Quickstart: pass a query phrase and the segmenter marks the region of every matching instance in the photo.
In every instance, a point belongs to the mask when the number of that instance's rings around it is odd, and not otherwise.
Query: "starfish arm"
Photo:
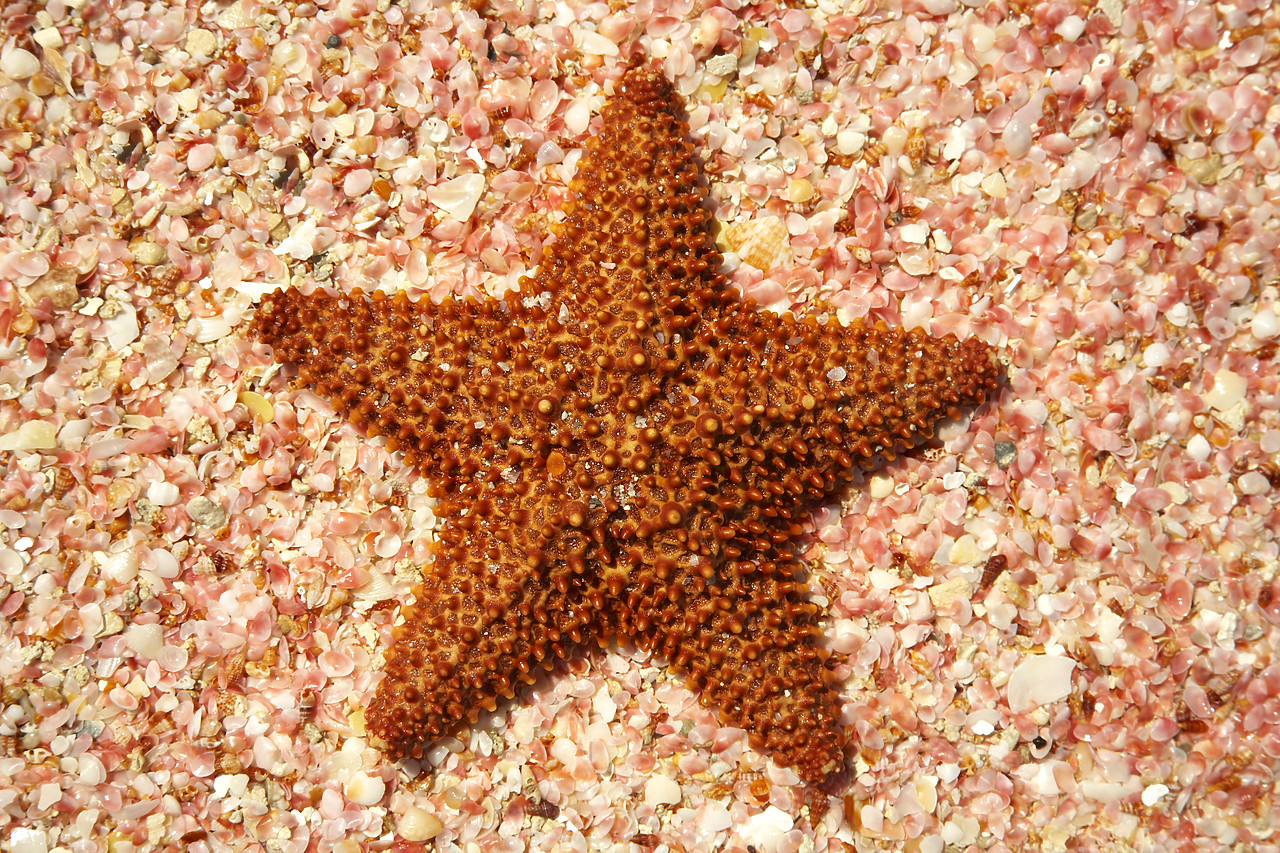
[[[401,609],[403,620],[394,630],[394,642],[388,652],[385,674],[366,713],[366,723],[391,755],[420,758],[431,742],[477,720],[481,710],[493,710],[501,698],[511,698],[520,683],[532,683],[538,672],[600,640],[593,612],[600,602],[584,591],[587,539],[573,530],[554,530],[559,503],[516,483],[482,484],[465,504],[445,501],[437,508],[450,517],[433,547],[434,561],[424,569],[424,582],[414,589],[415,601]]]
[[[979,404],[997,387],[999,374],[992,348],[980,341],[930,337],[921,332],[858,322],[846,327],[832,319],[824,324],[757,311],[745,306],[704,325],[699,338],[708,342],[699,369],[683,375],[689,398],[700,401],[684,468],[712,481],[732,484],[718,496],[723,510],[759,506],[765,498],[777,517],[788,518],[834,496],[859,467],[870,467],[881,457],[890,459],[929,436],[937,422]]]
[[[633,615],[625,627],[637,645],[662,655],[706,704],[717,707],[722,722],[746,729],[753,747],[767,749],[779,764],[792,766],[805,781],[822,781],[843,766],[849,733],[840,723],[840,702],[828,652],[819,645],[819,608],[807,599],[806,586],[795,578],[803,566],[792,556],[771,548],[750,553],[749,558],[722,560],[713,572],[710,561],[691,555],[668,569],[638,573],[640,580],[630,587],[624,609]],[[654,538],[653,552],[667,551],[662,540],[676,534],[668,533]]]
[[[562,207],[564,219],[552,228],[556,236],[532,281],[522,282],[522,293],[549,293],[559,309],[554,313],[566,323],[606,328],[640,319],[682,326],[696,313],[680,304],[700,289],[723,286],[724,278],[716,273],[721,261],[707,228],[709,217],[702,207],[705,195],[698,184],[699,171],[683,105],[658,66],[635,63],[627,70],[602,108],[600,131],[586,141],[585,151],[570,185],[573,195]]]
[[[337,412],[372,435],[385,435],[389,450],[403,450],[406,460],[430,478],[435,496],[450,494],[487,468],[513,463],[504,440],[540,417],[525,395],[513,392],[507,375],[517,362],[527,362],[525,332],[501,303],[410,301],[403,292],[390,297],[383,293],[338,295],[322,290],[306,295],[292,288],[265,295],[249,330],[259,340],[272,346],[277,362],[296,364],[298,384],[312,388],[329,400]]]

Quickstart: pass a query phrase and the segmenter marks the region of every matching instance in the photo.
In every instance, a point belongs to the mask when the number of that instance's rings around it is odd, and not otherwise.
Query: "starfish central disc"
[[[836,497],[858,467],[918,443],[937,421],[982,401],[998,382],[992,350],[982,343],[864,324],[842,325],[763,312],[728,288],[707,224],[697,166],[680,102],[660,70],[633,63],[603,108],[601,132],[589,140],[555,237],[537,273],[504,301],[412,302],[402,295],[284,291],[263,298],[252,332],[351,421],[386,440],[429,480],[443,527],[397,636],[365,722],[392,756],[421,756],[435,738],[452,733],[560,659],[615,640],[658,653],[722,716],[806,780],[820,780],[841,767],[848,743],[828,655],[819,644],[819,608],[808,600],[792,545],[811,509]]]

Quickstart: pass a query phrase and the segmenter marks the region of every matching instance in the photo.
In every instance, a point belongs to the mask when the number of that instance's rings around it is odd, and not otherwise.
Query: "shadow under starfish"
[[[682,105],[658,67],[632,61],[602,109],[602,129],[587,144],[564,216],[536,274],[503,301],[412,302],[403,295],[278,292],[263,298],[251,331],[352,422],[382,436],[429,480],[443,526],[413,603],[407,606],[366,723],[391,757],[421,756],[434,739],[453,732],[558,660],[615,640],[657,653],[730,723],[807,781],[818,782],[841,769],[848,746],[834,676],[819,641],[819,608],[808,599],[793,545],[810,510],[836,497],[858,468],[916,444],[939,421],[983,401],[999,380],[993,352],[986,344],[860,323],[848,326],[763,312],[729,288],[710,234]]]

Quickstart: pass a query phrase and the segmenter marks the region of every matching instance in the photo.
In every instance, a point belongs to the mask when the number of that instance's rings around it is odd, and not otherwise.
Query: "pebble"
[[[55,425],[47,421],[28,421],[11,432],[0,434],[0,451],[34,450],[51,449],[57,446]]]
[[[274,420],[274,405],[262,395],[255,392],[246,390],[241,392],[238,399],[240,403],[244,405],[249,412],[253,416],[260,422],[269,423]]]
[[[1030,151],[1033,141],[1033,135],[1030,126],[1023,120],[1016,118],[1009,121],[1002,133],[1001,138],[1010,159],[1017,159],[1023,157]]]
[[[704,71],[708,76],[722,77],[726,77],[736,72],[738,67],[738,61],[737,57],[731,54],[719,54],[706,60],[704,67]]]
[[[65,43],[60,32],[56,27],[50,26],[40,28],[33,33],[33,40],[43,48],[47,50],[56,50],[64,46]]]
[[[1187,440],[1186,449],[1188,456],[1195,461],[1202,462],[1208,459],[1212,452],[1212,447],[1206,438],[1201,434],[1197,433]]]
[[[954,577],[928,588],[928,593],[931,601],[936,609],[944,609],[957,599],[969,599],[972,594],[972,584],[965,577]],[[952,552],[954,556],[955,547],[953,546]]]
[[[1168,794],[1170,790],[1168,786],[1160,783],[1150,785],[1143,790],[1141,797],[1142,803],[1149,808],[1154,806],[1161,799]]]
[[[167,258],[167,252],[163,247],[152,241],[143,240],[133,242],[130,247],[135,263],[147,266],[153,266],[161,263]]]
[[[868,487],[868,493],[871,498],[875,500],[882,500],[886,498],[893,492],[895,484],[892,476],[886,473],[879,472],[869,478]]]
[[[216,36],[208,30],[197,28],[188,33],[185,43],[185,50],[194,57],[211,57],[218,47],[218,41]]]
[[[929,228],[927,224],[923,222],[913,222],[901,226],[899,230],[899,235],[904,242],[920,245],[924,244],[928,238],[929,234]]]
[[[953,564],[966,565],[975,561],[978,557],[978,552],[974,538],[970,534],[965,534],[957,539],[951,546],[947,556],[947,561]],[[933,589],[929,594],[934,595]],[[934,604],[938,605],[936,598]]]
[[[801,178],[791,180],[788,186],[787,197],[790,202],[798,204],[809,201],[814,196],[814,189],[810,181],[806,179]]]
[[[54,266],[36,280],[27,290],[28,295],[36,302],[48,296],[53,307],[59,310],[67,310],[79,299],[77,284],[78,273],[72,268],[65,266]]]
[[[253,20],[245,8],[245,4],[239,0],[219,13],[216,19],[217,24],[225,30],[233,30],[253,25]]]
[[[995,443],[993,450],[995,464],[1002,470],[1007,470],[1017,456],[1017,447],[1013,442],[1005,440]]]
[[[588,31],[583,31],[579,39],[579,45],[584,53],[605,56],[616,56],[619,52],[617,44],[608,38],[596,32]]]
[[[989,197],[1000,199],[1007,197],[1008,193],[1007,184],[1003,175],[999,172],[993,172],[982,179],[981,184],[982,189]]]
[[[1144,350],[1142,356],[1144,364],[1148,367],[1158,368],[1168,363],[1171,354],[1167,345],[1163,343],[1158,342],[1150,345]]]
[[[865,143],[866,139],[865,135],[859,132],[847,129],[838,131],[836,138],[836,149],[837,153],[847,156],[855,154],[862,148]]]
[[[12,833],[10,837],[10,850],[14,853],[47,853],[48,847],[47,833],[42,829],[35,829],[20,827],[12,828]]]
[[[187,515],[198,524],[215,529],[221,527],[226,521],[226,512],[221,505],[202,495],[194,498],[186,504]]]

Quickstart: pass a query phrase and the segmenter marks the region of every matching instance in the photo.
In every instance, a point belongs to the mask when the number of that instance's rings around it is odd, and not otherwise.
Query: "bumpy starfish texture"
[[[801,564],[790,550],[810,509],[835,497],[859,467],[918,443],[936,421],[982,401],[998,380],[992,351],[979,341],[760,312],[728,287],[711,237],[683,108],[660,70],[633,62],[602,110],[602,130],[588,142],[562,221],[537,273],[503,301],[413,302],[400,295],[285,291],[264,297],[251,330],[352,422],[382,436],[430,481],[443,525],[413,603],[407,606],[366,723],[393,757],[420,756],[435,738],[452,733],[560,659],[615,640],[655,652],[730,723],[806,780],[821,780],[842,765],[848,742],[828,655],[819,644],[819,608],[807,598]]]

